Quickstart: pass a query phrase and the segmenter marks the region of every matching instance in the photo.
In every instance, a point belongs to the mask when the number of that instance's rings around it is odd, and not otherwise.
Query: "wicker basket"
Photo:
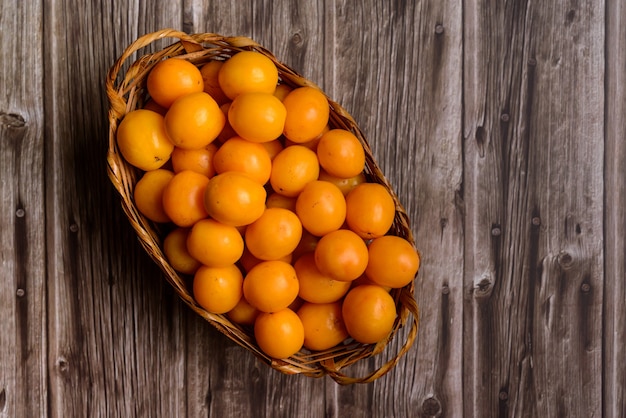
[[[163,232],[160,226],[151,222],[138,212],[133,200],[134,185],[143,173],[123,160],[116,143],[116,129],[127,112],[142,107],[147,98],[145,84],[148,73],[156,63],[169,57],[177,56],[200,66],[210,60],[223,60],[242,50],[254,50],[268,56],[278,68],[280,80],[292,87],[315,85],[275,58],[273,54],[247,37],[226,37],[211,33],[188,34],[170,29],[166,29],[140,37],[128,47],[109,70],[106,81],[106,88],[110,106],[109,113],[108,175],[121,197],[122,206],[143,247],[164,273],[165,277],[183,301],[198,314],[233,341],[249,350],[273,368],[287,374],[302,374],[312,377],[329,376],[340,384],[364,383],[371,382],[388,372],[409,349],[415,340],[418,327],[418,308],[413,295],[413,282],[403,288],[391,290],[397,305],[398,315],[391,333],[386,339],[376,344],[360,344],[352,341],[321,352],[313,352],[303,349],[288,359],[278,360],[269,357],[262,352],[255,342],[252,330],[233,323],[225,316],[208,313],[196,303],[192,296],[189,277],[183,277],[172,268],[166,259],[161,247]],[[381,183],[390,191],[396,203],[396,214],[391,233],[413,241],[407,215],[390,185],[375,162],[369,145],[353,119],[341,106],[329,99],[331,126],[351,130],[362,142],[366,155],[366,166],[365,171],[368,181]],[[375,370],[363,377],[351,377],[341,373],[341,369],[365,358],[381,353],[401,327],[406,324],[412,317],[405,341],[396,354]],[[171,37],[172,43],[157,52],[150,52],[138,57],[138,51],[153,49],[156,41]]]

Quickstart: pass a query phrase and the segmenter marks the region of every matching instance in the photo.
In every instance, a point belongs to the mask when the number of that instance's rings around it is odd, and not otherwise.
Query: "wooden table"
[[[530,2],[517,0],[325,1],[185,1],[40,2],[29,1],[0,3],[0,318],[0,417],[173,417],[177,416],[358,417],[622,416],[626,410],[625,388],[626,290],[626,168],[626,3],[619,0]],[[321,87],[352,114],[368,138],[377,159],[408,210],[423,262],[415,289],[421,312],[420,333],[413,347],[392,371],[372,384],[341,386],[327,378],[315,379],[276,372],[193,314],[175,295],[138,243],[106,175],[107,103],[104,88],[105,72],[125,47],[140,35],[165,28],[250,36]],[[358,376],[373,370],[400,347],[400,337],[385,353],[346,371]]]

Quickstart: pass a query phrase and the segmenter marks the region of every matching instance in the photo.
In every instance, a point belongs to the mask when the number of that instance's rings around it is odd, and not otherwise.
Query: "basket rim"
[[[312,377],[330,376],[338,384],[369,383],[389,372],[412,346],[417,334],[419,322],[419,310],[413,294],[415,279],[402,288],[392,290],[398,313],[392,330],[384,340],[376,344],[353,343],[320,352],[310,352],[304,348],[289,359],[273,359],[262,352],[244,327],[233,323],[224,315],[211,314],[197,304],[186,287],[184,278],[169,265],[160,246],[162,237],[159,226],[150,221],[137,211],[132,198],[134,185],[138,179],[141,171],[126,163],[117,149],[116,136],[118,124],[128,112],[138,107],[142,98],[138,95],[143,92],[141,84],[152,67],[161,60],[174,57],[188,60],[197,64],[207,60],[222,59],[244,50],[254,50],[267,56],[277,65],[280,81],[293,87],[306,86],[314,87],[324,94],[330,106],[330,119],[333,126],[350,130],[361,142],[366,154],[366,175],[368,180],[382,184],[391,194],[396,205],[396,212],[393,226],[394,234],[401,236],[415,246],[408,216],[395,191],[375,161],[370,145],[353,118],[343,107],[333,100],[319,87],[279,60],[268,50],[250,38],[241,36],[230,37],[212,33],[200,33],[190,34],[172,29],[163,29],[140,37],[128,46],[108,70],[105,84],[108,100],[109,140],[107,154],[107,175],[121,198],[121,205],[143,248],[164,273],[166,279],[186,305],[234,342],[252,352],[255,356],[275,369],[287,374],[302,374]],[[404,343],[393,357],[375,370],[362,377],[353,377],[343,374],[340,370],[361,360],[380,353],[407,323],[408,317],[412,317]],[[165,38],[173,38],[173,42],[159,50],[138,55],[140,51]],[[133,62],[127,62],[137,55]]]

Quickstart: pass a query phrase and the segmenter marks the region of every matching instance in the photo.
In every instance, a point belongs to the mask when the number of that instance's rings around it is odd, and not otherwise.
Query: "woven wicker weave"
[[[145,85],[147,74],[156,63],[164,59],[175,56],[185,59],[199,66],[211,60],[223,60],[242,50],[254,50],[270,58],[278,68],[281,81],[292,87],[307,86],[318,87],[276,59],[273,54],[249,38],[243,37],[226,37],[211,33],[188,34],[170,29],[165,29],[139,38],[128,47],[109,70],[106,82],[106,89],[110,105],[109,112],[108,176],[121,197],[122,207],[145,250],[161,269],[165,277],[183,301],[198,314],[233,341],[249,350],[273,368],[287,374],[302,374],[313,377],[329,376],[341,384],[364,383],[371,382],[388,372],[409,349],[415,340],[418,327],[418,308],[413,296],[413,283],[391,292],[396,302],[399,315],[388,338],[376,344],[364,344],[349,342],[325,351],[313,352],[303,349],[290,358],[279,360],[270,358],[264,354],[256,344],[251,330],[232,323],[226,316],[208,313],[194,301],[189,284],[189,278],[182,277],[170,266],[161,248],[162,235],[159,226],[148,220],[138,212],[133,200],[134,185],[142,173],[124,160],[116,145],[116,133],[118,125],[127,112],[143,106],[147,97]],[[350,130],[360,139],[366,154],[366,166],[365,171],[368,181],[381,183],[390,191],[396,203],[396,214],[391,233],[413,241],[407,215],[390,185],[375,162],[369,145],[353,119],[340,105],[328,99],[331,108],[330,123],[332,127]],[[382,352],[401,327],[406,325],[410,318],[410,327],[404,343],[397,353],[377,369],[362,377],[351,377],[343,374],[340,370],[360,360]],[[139,57],[138,51],[154,49],[155,42],[168,38],[173,42],[157,52],[147,52]]]

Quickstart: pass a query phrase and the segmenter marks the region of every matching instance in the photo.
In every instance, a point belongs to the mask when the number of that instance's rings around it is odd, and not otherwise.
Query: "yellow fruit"
[[[211,178],[207,185],[204,196],[204,205],[208,214],[218,221],[228,225],[237,226],[249,225],[260,217],[263,213],[265,209],[266,191],[262,185],[245,174],[234,171],[227,171]]]
[[[261,312],[256,319],[254,327],[254,334],[257,342],[262,351],[269,356],[274,358],[281,359],[287,358],[298,352],[302,348],[304,341],[304,328],[302,322],[296,313],[288,308],[276,312],[268,313]]]
[[[166,130],[163,116],[158,113],[149,110],[139,109],[128,113],[121,122],[117,130],[117,142],[120,152],[126,161],[132,165],[142,170],[147,171],[158,169],[164,165],[169,159],[174,148],[174,144],[172,143]]]
[[[231,100],[243,93],[257,92],[273,94],[276,88],[278,81],[278,71],[274,63],[267,57],[260,53],[252,51],[243,51],[234,55],[224,62],[218,73],[218,82],[222,90]]]
[[[360,343],[371,344],[377,343],[389,335],[392,329],[397,315],[394,300],[386,290],[379,286],[375,285],[360,285],[350,290],[344,299],[342,307],[342,314],[345,326],[350,336]]]

